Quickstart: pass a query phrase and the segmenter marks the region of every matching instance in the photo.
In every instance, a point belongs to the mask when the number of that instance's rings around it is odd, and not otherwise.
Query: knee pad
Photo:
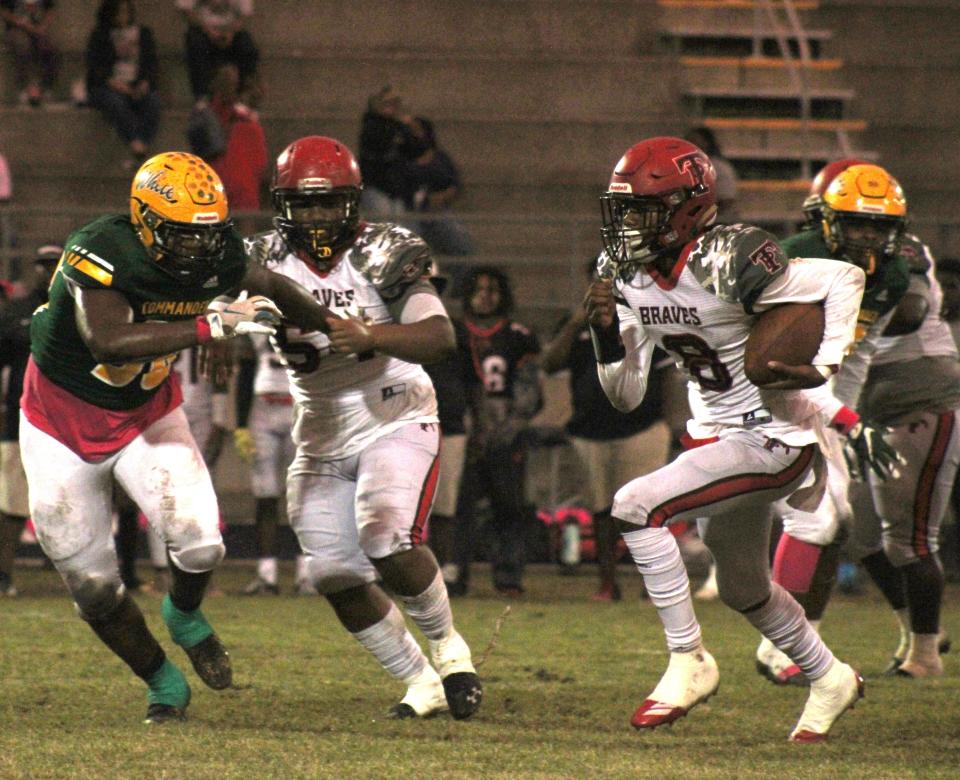
[[[186,549],[170,550],[170,556],[177,568],[187,573],[204,573],[212,570],[221,562],[225,554],[225,547],[221,541],[215,544],[204,544]]]
[[[410,549],[413,545],[407,534],[402,535],[398,533],[396,528],[385,522],[380,522],[375,519],[364,524],[359,530],[359,545],[364,554],[369,558],[374,560],[388,557],[402,551]]]
[[[310,581],[321,595],[325,595],[335,593],[370,583],[376,580],[375,574],[358,570],[347,562],[340,562],[322,561],[311,557],[307,564]]]
[[[117,608],[121,602],[123,587],[119,577],[91,574],[87,575],[69,576],[67,580],[67,584],[74,599],[78,613],[85,620],[91,622],[103,619]]]
[[[896,568],[900,568],[919,560],[919,556],[910,545],[891,538],[884,538],[883,543],[883,550],[892,565]]]

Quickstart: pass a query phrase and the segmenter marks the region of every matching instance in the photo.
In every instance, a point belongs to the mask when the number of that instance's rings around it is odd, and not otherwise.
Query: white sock
[[[258,560],[257,569],[257,574],[260,579],[271,585],[277,585],[278,574],[277,559],[274,557],[265,557]]]
[[[771,596],[763,605],[744,614],[754,627],[786,655],[812,680],[822,677],[827,671],[833,660],[833,654],[806,619],[801,606],[786,590],[776,583],[771,583]]]
[[[667,528],[642,528],[622,535],[634,561],[643,578],[646,589],[651,601],[656,608],[664,628],[668,648],[673,652],[691,652],[701,645],[701,630],[695,614],[690,593],[689,581],[676,539]]]
[[[352,634],[380,663],[383,668],[395,678],[408,684],[423,672],[428,662],[420,647],[407,628],[402,614],[395,604],[391,604],[390,611],[381,621],[361,631]]]
[[[441,573],[438,571],[433,581],[421,594],[411,597],[401,596],[400,599],[410,617],[428,639],[437,640],[444,638],[453,630],[453,619],[446,587]]]
[[[307,560],[308,562],[307,556],[301,554],[296,557],[295,570],[295,582],[300,583],[305,581],[309,581],[309,574]]]
[[[820,628],[821,618],[816,620],[808,620],[811,627],[815,632],[820,633]]]

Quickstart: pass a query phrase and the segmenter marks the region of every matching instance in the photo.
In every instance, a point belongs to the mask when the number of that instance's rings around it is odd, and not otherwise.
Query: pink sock
[[[799,540],[784,533],[780,537],[776,551],[773,566],[772,579],[787,590],[794,593],[805,593],[809,591],[812,580],[820,555],[822,547]]]

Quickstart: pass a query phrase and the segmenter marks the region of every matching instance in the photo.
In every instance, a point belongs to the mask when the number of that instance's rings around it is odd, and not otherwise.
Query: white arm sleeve
[[[818,352],[813,361],[813,365],[840,365],[846,352],[854,340],[856,322],[865,283],[865,274],[861,269],[849,263],[829,259],[811,258],[795,258],[790,260],[786,272],[767,286],[753,307],[755,311],[760,312],[784,303],[799,303],[823,301],[825,322],[823,339]]]
[[[626,354],[622,360],[608,364],[598,363],[597,366],[600,383],[612,405],[621,412],[629,412],[639,406],[644,397],[654,346],[654,342],[647,336],[635,314],[630,308],[618,304],[617,309],[620,325],[620,333]]]
[[[408,324],[418,322],[433,316],[448,316],[442,301],[435,295],[424,293],[415,293],[406,300],[401,313],[400,324]]]

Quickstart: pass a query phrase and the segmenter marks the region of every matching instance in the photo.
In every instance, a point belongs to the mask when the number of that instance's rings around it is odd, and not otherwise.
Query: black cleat
[[[195,646],[184,649],[190,660],[196,673],[207,686],[215,690],[220,690],[230,687],[232,683],[232,668],[229,655],[225,648],[214,632]]]
[[[470,718],[479,710],[483,696],[483,690],[478,674],[471,672],[458,672],[443,678],[443,686],[446,699],[451,715],[458,720],[462,720]]]
[[[144,721],[145,724],[161,724],[173,721],[186,721],[186,715],[185,710],[174,706],[160,703],[154,703],[149,705]]]
[[[414,709],[408,704],[402,702],[393,706],[388,712],[388,718],[401,720],[406,719],[413,719],[418,717]]]

